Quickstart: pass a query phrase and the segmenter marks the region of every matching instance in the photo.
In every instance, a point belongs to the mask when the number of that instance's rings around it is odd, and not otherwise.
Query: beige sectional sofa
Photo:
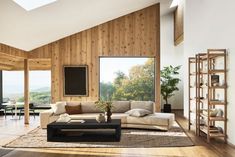
[[[155,113],[154,110],[155,105],[153,102],[149,101],[116,101],[114,102],[113,102],[112,119],[121,119],[122,127],[123,128],[138,128],[163,130],[167,130],[172,126],[173,122],[175,119],[174,114],[170,113]],[[93,102],[67,102],[67,105],[73,104],[80,104],[81,106],[82,113],[81,114],[77,114],[69,115],[71,119],[95,119],[98,114],[101,113],[100,110],[95,107],[95,103]],[[40,124],[41,128],[46,128],[48,124],[58,119],[60,115],[56,115],[54,114],[52,109],[48,110],[40,113]],[[147,110],[151,112],[152,113],[142,117],[137,117],[131,116],[124,112],[126,112],[132,109],[143,109]]]

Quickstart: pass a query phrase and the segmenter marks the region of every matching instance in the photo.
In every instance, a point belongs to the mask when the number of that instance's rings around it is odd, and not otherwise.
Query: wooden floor
[[[186,133],[190,136],[195,145],[190,147],[174,147],[152,148],[76,148],[44,149],[8,149],[0,148],[0,156],[9,157],[62,157],[73,157],[77,156],[84,157],[95,157],[108,156],[135,157],[139,156],[144,157],[202,157],[235,157],[235,149],[224,143],[220,141],[214,141],[212,140],[211,144],[207,144],[205,139],[194,136],[194,133],[187,131],[187,120],[180,116],[177,111],[176,119],[185,130],[186,128]],[[13,139],[19,136],[28,132],[34,128],[39,125],[39,118],[33,119],[31,116],[30,125],[25,126],[23,120],[12,120],[9,115],[6,120],[2,115],[0,118],[0,144],[1,146],[7,143]]]

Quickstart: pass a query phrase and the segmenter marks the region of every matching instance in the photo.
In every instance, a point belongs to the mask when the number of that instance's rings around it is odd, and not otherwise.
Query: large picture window
[[[155,58],[137,57],[100,57],[100,98],[104,100],[125,100],[148,101],[154,101],[155,91],[154,85],[155,75]]]
[[[30,71],[29,74],[29,82],[30,98],[30,102],[32,102],[36,104],[41,106],[45,105],[49,105],[51,102],[51,71]],[[24,104],[24,72],[22,71],[3,71],[3,96],[4,102],[8,102],[9,100],[13,100],[20,104]]]

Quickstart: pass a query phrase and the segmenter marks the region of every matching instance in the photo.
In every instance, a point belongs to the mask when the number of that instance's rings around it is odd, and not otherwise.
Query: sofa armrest
[[[52,109],[48,110],[45,111],[41,112],[40,113],[40,127],[43,128],[47,128],[47,123],[48,125],[50,121],[49,120],[50,116],[52,116],[54,112],[53,111]]]

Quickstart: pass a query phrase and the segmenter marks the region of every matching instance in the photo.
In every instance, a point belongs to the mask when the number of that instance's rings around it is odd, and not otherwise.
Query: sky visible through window
[[[8,97],[12,95],[16,95],[23,94],[24,90],[24,72],[22,71],[3,71],[3,97]],[[51,83],[51,72],[49,71],[30,71],[29,75],[29,79],[30,83],[29,82],[30,91],[32,91],[44,88],[50,89]]]
[[[115,57],[113,58],[109,58],[103,57],[105,58],[100,58],[100,82],[104,82],[106,83],[110,82],[112,83],[116,76],[115,72],[121,71],[128,75],[130,68],[136,65],[142,65],[149,59],[147,58],[128,58],[130,57],[124,58],[119,58]]]

